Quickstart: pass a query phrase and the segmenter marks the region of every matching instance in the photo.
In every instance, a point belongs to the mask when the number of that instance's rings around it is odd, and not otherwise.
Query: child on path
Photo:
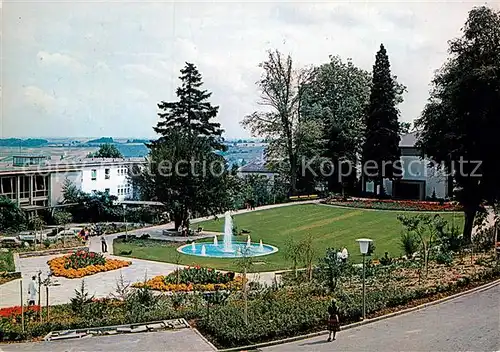
[[[338,314],[338,309],[335,300],[332,300],[331,304],[328,308],[328,324],[329,336],[327,341],[330,342],[336,339],[336,333],[340,330],[340,326]]]

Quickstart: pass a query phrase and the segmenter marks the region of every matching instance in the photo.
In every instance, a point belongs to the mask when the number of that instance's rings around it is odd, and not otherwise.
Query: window
[[[110,169],[105,169],[105,179],[110,179]]]
[[[91,180],[95,181],[97,178],[97,171],[96,169],[92,169],[91,172]]]

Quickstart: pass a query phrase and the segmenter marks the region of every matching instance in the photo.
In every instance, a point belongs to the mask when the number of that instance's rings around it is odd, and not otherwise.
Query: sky
[[[218,119],[225,131],[225,137],[242,138],[251,136],[240,124],[243,117],[258,109],[259,90],[255,83],[261,74],[258,64],[266,59],[266,50],[277,49],[292,56],[296,68],[327,63],[331,54],[352,59],[355,65],[371,71],[376,52],[382,42],[388,51],[392,71],[408,89],[400,108],[402,121],[409,121],[418,118],[428,98],[429,84],[435,72],[447,58],[447,41],[460,35],[460,30],[473,6],[485,4],[499,9],[500,2],[453,2],[449,1],[363,2],[330,1],[318,2],[198,2],[52,1],[4,1],[2,7],[2,75],[0,96],[2,109],[0,137],[94,137],[103,136],[122,137],[155,137],[152,127],[157,121],[157,102],[174,100],[180,70],[187,61],[196,64],[204,78],[204,88],[212,92],[211,103],[220,106]]]

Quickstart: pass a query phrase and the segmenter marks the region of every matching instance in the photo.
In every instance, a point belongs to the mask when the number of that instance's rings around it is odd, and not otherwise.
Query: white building
[[[386,193],[394,198],[407,199],[418,199],[423,200],[430,198],[434,195],[439,199],[445,199],[451,197],[452,193],[452,181],[444,169],[438,170],[437,165],[431,165],[431,160],[425,157],[419,149],[415,147],[417,140],[417,132],[413,132],[402,136],[400,141],[402,172],[402,178],[398,180],[392,181],[388,179],[384,179],[384,188]],[[366,182],[365,191],[370,192],[374,192],[374,182]]]
[[[266,167],[265,163],[266,162],[262,159],[252,161],[245,165],[239,168],[237,173],[239,177],[246,177],[250,175],[256,175],[268,177],[272,182],[277,173],[273,171]]]
[[[132,166],[144,164],[144,158],[113,159],[109,158],[87,158],[74,160],[59,160],[55,161],[39,156],[24,156],[13,156],[13,162],[0,164],[0,196],[4,196],[14,201],[23,209],[29,212],[52,207],[60,203],[63,199],[63,186],[66,179],[70,180],[76,187],[84,192],[89,193],[96,191],[108,192],[112,195],[117,196],[120,201],[132,198],[133,191],[127,177],[128,171]]]

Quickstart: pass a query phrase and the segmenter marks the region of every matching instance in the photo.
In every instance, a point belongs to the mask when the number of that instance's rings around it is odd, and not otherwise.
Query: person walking
[[[329,336],[327,341],[330,342],[336,339],[336,333],[341,330],[340,329],[340,324],[338,314],[338,309],[335,300],[333,300],[328,308],[328,326]]]
[[[28,286],[28,305],[30,306],[35,305],[37,294],[36,280],[36,276],[32,276],[32,278]]]
[[[101,249],[102,253],[107,253],[107,245],[105,237],[102,234],[101,239]]]

